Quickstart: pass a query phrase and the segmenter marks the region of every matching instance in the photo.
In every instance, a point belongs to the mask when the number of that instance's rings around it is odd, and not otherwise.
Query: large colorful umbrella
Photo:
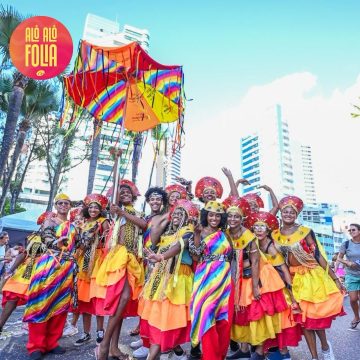
[[[168,66],[160,64],[154,60],[135,42],[119,47],[101,47],[93,45],[85,41],[81,41],[73,72],[64,78],[67,96],[71,97],[76,105],[85,108],[98,120],[125,126],[128,130],[140,132],[150,129],[160,124],[181,121],[184,109],[183,71],[181,66]]]

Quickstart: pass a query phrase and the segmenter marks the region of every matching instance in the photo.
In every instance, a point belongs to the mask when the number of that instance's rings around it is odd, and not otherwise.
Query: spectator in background
[[[2,231],[0,234],[0,291],[2,287],[4,282],[5,269],[6,263],[10,260],[7,256],[9,237],[8,233],[6,231]]]
[[[14,246],[9,248],[6,253],[6,257],[10,260],[8,261],[10,262],[6,263],[6,270],[9,270],[12,266],[14,263],[17,256],[25,251],[25,249],[22,243],[20,242]]]
[[[346,274],[345,277],[345,285],[350,297],[350,303],[354,314],[354,318],[350,324],[349,330],[355,330],[360,322],[359,310],[360,290],[360,224],[350,224],[349,229],[351,240],[347,240],[341,245],[338,256],[337,261],[345,265]],[[343,258],[346,254],[346,260]]]

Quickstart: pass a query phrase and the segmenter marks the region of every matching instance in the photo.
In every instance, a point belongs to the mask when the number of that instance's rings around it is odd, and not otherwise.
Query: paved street
[[[348,331],[347,329],[349,324],[352,319],[348,302],[348,298],[345,299],[345,308],[349,315],[343,317],[336,320],[333,327],[329,333],[337,360],[360,360],[360,325],[358,331]],[[0,360],[23,360],[27,359],[27,355],[25,347],[27,336],[23,328],[23,324],[21,323],[22,309],[18,309],[12,316],[10,320],[8,326],[5,330],[11,332],[13,335],[0,340]],[[89,343],[79,348],[74,346],[73,342],[78,338],[78,334],[75,337],[62,339],[61,344],[67,349],[67,353],[61,356],[49,355],[44,359],[53,360],[60,360],[95,359],[94,352],[94,343]],[[127,319],[124,323],[121,339],[122,349],[125,352],[131,353],[129,346],[130,342],[136,339],[127,335],[128,331],[134,327],[136,323],[136,319]],[[291,349],[292,357],[293,360],[312,360],[306,346],[304,339],[298,349]]]

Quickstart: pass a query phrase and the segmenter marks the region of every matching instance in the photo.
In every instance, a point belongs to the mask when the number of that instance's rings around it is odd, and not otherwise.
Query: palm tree
[[[28,79],[16,71],[14,75],[13,90],[9,99],[9,104],[0,152],[0,178],[2,177],[5,167],[13,142],[16,130],[17,123],[20,112],[23,99],[24,98],[25,88],[28,82]],[[17,11],[12,6],[5,8],[1,5],[0,10],[0,54],[2,57],[1,70],[10,63],[9,45],[11,34],[17,26],[23,19]]]
[[[34,122],[39,122],[42,117],[49,113],[58,109],[58,104],[56,90],[51,84],[50,82],[41,82],[30,80],[25,92],[24,102],[22,103],[21,112],[24,117],[19,127],[16,145],[11,159],[9,168],[5,178],[2,191],[2,195],[0,199],[0,213],[2,213],[4,206],[8,190],[9,190],[19,157],[24,145],[27,134]]]
[[[8,173],[5,181],[2,187],[2,194],[0,200],[0,214],[2,214],[5,205],[6,197],[14,172],[16,168],[17,161],[20,155],[22,149],[24,145],[27,132],[30,128],[30,124],[28,120],[23,120],[20,125],[19,128],[17,140],[13,155],[10,164]]]

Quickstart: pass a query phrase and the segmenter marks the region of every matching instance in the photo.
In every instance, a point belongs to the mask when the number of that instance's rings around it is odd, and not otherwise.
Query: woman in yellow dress
[[[109,319],[103,340],[95,350],[96,359],[106,360],[108,355],[114,358],[120,358],[124,355],[119,348],[118,345],[123,316],[137,316],[137,300],[142,289],[144,281],[144,274],[142,262],[142,232],[146,227],[146,222],[139,212],[134,209],[133,205],[139,194],[137,187],[130,181],[125,179],[120,181],[119,192],[119,205],[112,204],[110,208],[110,212],[118,217],[111,229],[105,243],[105,248],[106,254],[97,273],[95,280],[92,284],[92,296],[96,305],[96,314],[104,316],[109,315]],[[130,306],[133,301],[136,306]]]
[[[85,222],[81,229],[77,261],[79,269],[78,278],[78,307],[77,311],[82,314],[83,320],[83,326],[84,332],[82,337],[75,341],[74,346],[80,346],[91,340],[90,330],[91,326],[91,315],[97,315],[93,302],[91,300],[91,280],[95,279],[99,268],[104,257],[105,238],[108,232],[110,225],[104,213],[108,202],[105,196],[98,194],[90,194],[85,197],[84,202],[84,207],[82,211],[85,219]],[[96,338],[96,342],[99,343],[102,341],[104,334],[104,316],[96,316],[97,323]]]
[[[192,261],[188,249],[188,240],[193,237],[193,228],[192,223],[197,220],[199,213],[197,207],[188,200],[178,200],[171,212],[171,221],[165,219],[159,224],[151,229],[151,240],[154,246],[158,246],[157,254],[147,249],[148,260],[156,263],[144,288],[139,304],[139,314],[141,318],[141,325],[140,329],[142,337],[148,338],[150,343],[150,350],[147,360],[155,360],[160,352],[167,352],[173,350],[177,359],[187,359],[186,355],[180,345],[189,341],[190,323],[189,305],[192,291],[193,278]]]
[[[310,228],[296,224],[296,219],[303,207],[303,203],[301,199],[295,196],[287,196],[279,202],[282,220],[281,228],[272,232],[272,236],[278,249],[283,255],[293,277],[292,286],[293,295],[301,309],[301,313],[294,315],[295,321],[301,324],[305,338],[313,359],[319,359],[316,347],[316,335],[320,339],[323,356],[325,360],[335,360],[331,346],[326,337],[325,329],[330,328],[332,320],[343,313],[343,303],[342,286],[340,281],[329,266],[326,259],[326,255],[321,245],[316,239],[314,232]]]

